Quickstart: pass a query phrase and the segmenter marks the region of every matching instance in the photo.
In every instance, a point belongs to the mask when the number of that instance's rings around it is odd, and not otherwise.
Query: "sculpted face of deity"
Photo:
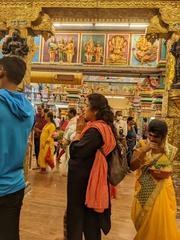
[[[20,31],[17,29],[16,28],[12,35],[12,39],[15,41],[17,41],[20,36]]]
[[[53,36],[51,42],[54,43],[56,43],[56,38],[54,37]]]
[[[117,36],[116,41],[116,45],[120,47],[121,46],[122,47],[123,46],[124,38],[119,36]]]
[[[147,36],[142,35],[144,36],[142,36],[138,39],[136,40],[137,44],[136,47],[140,49],[142,51],[148,50],[147,49],[147,47],[148,43],[146,37]]]
[[[59,42],[59,44],[64,44],[64,41],[63,37],[60,37]]]
[[[74,39],[72,38],[70,38],[69,41],[69,43],[74,43]]]

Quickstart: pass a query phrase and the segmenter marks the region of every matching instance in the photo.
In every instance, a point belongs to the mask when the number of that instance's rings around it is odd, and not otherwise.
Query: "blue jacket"
[[[24,170],[24,162],[26,153],[28,138],[34,123],[34,110],[30,102],[26,98],[23,93],[13,92],[6,90],[0,90],[0,197],[19,191],[25,187]]]

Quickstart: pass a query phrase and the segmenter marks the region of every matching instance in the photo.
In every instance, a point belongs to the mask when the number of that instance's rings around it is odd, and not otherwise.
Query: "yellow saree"
[[[48,150],[50,149],[51,159],[54,159],[54,149],[55,151],[54,144],[54,139],[52,137],[53,132],[54,134],[55,129],[55,125],[52,123],[47,123],[44,127],[41,134],[40,143],[40,152],[39,154],[38,161],[40,168],[44,168],[44,170],[47,166],[47,164],[45,160],[45,159],[47,155]]]
[[[155,164],[165,162],[172,165],[177,149],[171,145],[167,143],[166,145],[165,154],[154,154],[153,156],[151,152],[146,154],[145,163],[137,172],[137,179],[135,187],[135,194],[132,207],[132,219],[134,223],[137,233],[134,240],[180,240],[180,234],[178,231],[176,223],[176,200],[175,193],[171,177],[166,178],[161,180],[157,180],[153,177],[149,171],[149,167]],[[143,145],[143,142],[140,142],[141,146]]]

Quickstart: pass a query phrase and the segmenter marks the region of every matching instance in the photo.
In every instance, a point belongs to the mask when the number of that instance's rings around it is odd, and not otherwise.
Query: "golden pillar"
[[[167,58],[166,69],[165,84],[165,88],[163,100],[162,115],[166,121],[168,125],[169,132],[168,136],[168,140],[170,143],[178,148],[178,152],[174,164],[174,177],[173,175],[174,180],[176,193],[177,197],[178,211],[178,215],[180,218],[180,185],[179,181],[180,173],[180,89],[174,89],[174,85],[173,82],[176,76],[177,72],[175,72],[175,68],[177,60],[172,53],[172,47],[175,42],[179,41],[180,35],[180,6],[166,6],[159,9],[159,15],[153,17],[150,22],[150,26],[148,27],[147,32],[150,36],[155,36],[158,38],[165,38],[167,41]]]
[[[180,174],[180,90],[171,90],[171,91],[169,94],[169,99],[168,110],[166,118],[166,120],[169,126],[169,142],[175,146],[179,147],[178,148],[178,152],[174,163],[174,177],[173,175],[175,187],[177,197],[178,211],[178,217],[180,217],[180,180],[179,182]]]
[[[8,34],[10,38],[16,29],[18,29],[20,33],[20,36],[26,40],[29,49],[28,53],[24,58],[27,66],[27,70],[23,82],[19,87],[19,91],[24,91],[25,86],[30,83],[31,73],[31,65],[32,59],[36,52],[37,47],[34,42],[34,37],[38,35],[42,35],[45,39],[49,38],[52,34],[52,24],[51,20],[47,14],[43,13],[42,8],[37,6],[23,5],[18,6],[15,5],[10,7],[4,6],[0,6],[0,35],[1,39],[5,34]],[[33,139],[32,134],[29,138],[26,155],[24,163],[24,169],[26,182],[28,182],[29,165],[29,161],[31,157],[32,153],[32,147]]]
[[[175,70],[176,60],[172,53],[170,51],[171,48],[174,43],[179,40],[180,36],[180,32],[177,32],[173,34],[171,38],[168,42],[169,46],[168,47],[167,64],[166,75],[166,84],[165,99],[163,107],[164,109],[164,116],[168,124],[169,130],[168,140],[170,143],[178,148],[178,150],[174,163],[174,176],[173,176],[175,187],[177,197],[178,211],[178,217],[180,217],[180,185],[179,181],[180,175],[180,89],[173,89],[173,81],[175,77]]]

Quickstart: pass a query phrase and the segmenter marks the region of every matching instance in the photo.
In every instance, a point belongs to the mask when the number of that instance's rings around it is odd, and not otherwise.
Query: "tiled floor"
[[[46,175],[42,175],[36,171],[32,171],[30,179],[32,184],[32,188],[31,192],[27,194],[25,198],[21,221],[21,240],[63,240],[63,215],[65,210],[66,204],[66,178],[60,176],[59,172],[55,171]],[[130,218],[130,211],[133,192],[134,184],[134,179],[133,175],[129,176],[120,184],[118,192],[118,199],[112,202],[113,207],[112,220],[112,229],[109,235],[103,238],[105,240],[132,240],[135,232],[133,225]],[[180,221],[179,224],[180,227]]]

